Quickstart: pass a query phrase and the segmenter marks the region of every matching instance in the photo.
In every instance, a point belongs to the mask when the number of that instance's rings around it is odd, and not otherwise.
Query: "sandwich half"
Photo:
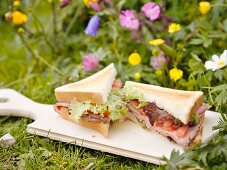
[[[159,133],[167,137],[169,140],[186,147],[192,147],[196,144],[201,143],[203,126],[204,116],[205,111],[210,107],[208,104],[203,103],[203,92],[199,91],[185,91],[173,89],[166,88],[158,86],[139,83],[127,81],[123,89],[124,93],[124,99],[127,103],[127,107],[130,112],[129,118],[134,121],[140,124],[144,127],[150,129]]]
[[[65,119],[76,123],[87,128],[89,128],[99,132],[106,137],[108,133],[108,131],[111,121],[116,121],[124,117],[127,112],[126,108],[123,104],[117,90],[112,90],[112,86],[115,80],[117,72],[113,64],[109,65],[100,71],[89,77],[74,83],[64,85],[55,89],[55,95],[58,102],[54,105],[54,109]]]

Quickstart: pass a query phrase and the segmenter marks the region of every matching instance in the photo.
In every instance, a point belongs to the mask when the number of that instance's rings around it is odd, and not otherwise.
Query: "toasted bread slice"
[[[57,100],[61,102],[70,102],[74,99],[75,99],[80,102],[89,101],[89,102],[98,104],[105,103],[107,100],[109,92],[111,91],[112,85],[115,79],[115,77],[117,73],[113,63],[111,64],[100,71],[91,76],[77,82],[65,85],[62,86],[55,89],[55,95]]]
[[[203,92],[199,91],[186,91],[167,88],[162,87],[153,85],[139,83],[135,82],[127,81],[124,86],[131,86],[137,89],[144,94],[144,99],[150,102],[155,102],[157,106],[161,109],[163,109],[173,116],[181,121],[185,124],[188,124],[191,118],[192,113],[195,112],[198,108],[203,102]]]
[[[74,121],[71,117],[70,119],[70,115],[68,107],[64,106],[58,107],[57,108],[55,104],[55,111],[59,113],[64,119],[78,124],[82,126],[96,131],[100,133],[105,137],[107,137],[110,124],[110,122],[105,123],[101,122],[91,122],[87,119],[85,118],[81,118],[77,121]]]

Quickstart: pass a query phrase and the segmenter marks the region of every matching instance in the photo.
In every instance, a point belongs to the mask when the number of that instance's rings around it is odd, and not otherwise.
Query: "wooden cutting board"
[[[166,163],[160,159],[164,156],[170,158],[171,151],[174,149],[183,152],[183,148],[176,144],[169,142],[168,139],[159,134],[142,128],[138,125],[130,121],[127,121],[119,123],[114,123],[110,128],[107,139],[95,131],[80,126],[71,122],[65,120],[56,112],[54,110],[52,105],[43,104],[37,103],[24,96],[12,89],[0,89],[0,116],[6,116],[8,115],[26,117],[33,119],[33,123],[27,125],[27,132],[31,134],[35,134],[64,142],[75,144],[85,147],[127,157],[157,164],[162,164]],[[205,123],[203,133],[203,142],[207,141],[213,137],[218,131],[212,131],[212,126],[216,125],[219,120],[220,114],[216,112],[206,111],[205,116]]]

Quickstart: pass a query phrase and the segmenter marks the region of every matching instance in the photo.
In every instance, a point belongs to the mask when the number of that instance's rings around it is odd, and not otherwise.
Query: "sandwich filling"
[[[112,90],[109,95],[107,102],[102,104],[95,104],[88,102],[90,101],[83,102],[79,102],[75,100],[74,100],[68,105],[70,116],[72,120],[77,121],[81,118],[84,118],[91,122],[99,122],[108,123],[111,121],[115,121],[119,120],[124,119],[128,112],[128,108],[126,107],[126,103],[122,100],[120,92],[120,90]]]
[[[204,112],[211,107],[207,104],[203,103],[191,117],[191,121],[187,124],[184,124],[179,120],[164,110],[158,107],[155,102],[148,102],[143,99],[143,94],[131,87],[129,88],[127,87],[124,89],[125,93],[125,100],[127,100],[127,107],[131,114],[135,117],[137,122],[147,128],[156,131],[161,134],[167,137],[168,139],[184,146],[189,146],[191,142],[197,135],[201,127],[203,122]]]

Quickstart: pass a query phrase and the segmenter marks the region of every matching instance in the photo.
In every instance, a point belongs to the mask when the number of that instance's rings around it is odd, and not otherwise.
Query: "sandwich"
[[[117,73],[114,64],[110,64],[110,65],[98,72],[91,76],[77,82],[69,84],[64,85],[55,89],[55,95],[58,102],[54,106],[55,111],[59,113],[64,119],[74,122],[84,127],[92,129],[99,132],[106,137],[108,134],[109,127],[111,122],[121,120],[127,113],[127,107],[121,99],[120,92],[116,89],[112,89],[115,83],[115,77]]]
[[[197,144],[201,143],[204,118],[204,112],[211,107],[207,104],[203,103],[203,92],[199,91],[186,91],[166,88],[158,86],[139,83],[127,81],[123,89],[124,93],[124,99],[127,103],[127,107],[130,113],[129,119],[137,123],[150,130],[155,131],[166,137],[170,140],[185,147],[192,147]]]

